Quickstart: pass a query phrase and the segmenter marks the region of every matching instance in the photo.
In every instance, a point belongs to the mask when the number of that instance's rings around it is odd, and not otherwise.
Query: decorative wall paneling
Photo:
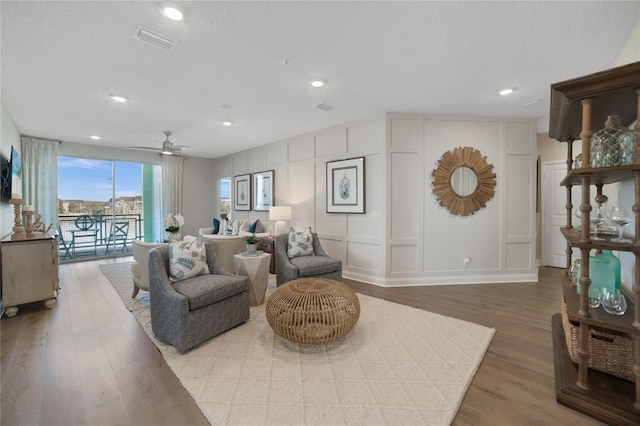
[[[324,248],[343,262],[344,277],[386,286],[419,285],[459,283],[535,281],[536,275],[534,258],[535,250],[534,198],[535,122],[524,120],[441,118],[415,114],[389,114],[383,119],[354,123],[263,146],[249,154],[245,152],[215,160],[216,166],[232,161],[234,174],[252,173],[269,169],[275,170],[275,197],[277,205],[292,205],[294,218],[289,223],[298,230],[310,225],[319,235]],[[438,205],[433,195],[430,175],[442,153],[458,146],[471,146],[481,151],[494,166],[497,177],[496,197],[472,217],[454,216]],[[326,161],[364,156],[366,167],[366,214],[326,214]],[[471,264],[464,268],[463,257],[471,257]],[[259,212],[244,212],[253,217]],[[248,169],[235,171],[244,164]],[[260,168],[261,157],[266,163]]]

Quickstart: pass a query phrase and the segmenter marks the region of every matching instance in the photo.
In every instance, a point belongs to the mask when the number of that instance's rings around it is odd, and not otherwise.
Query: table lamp
[[[284,221],[291,220],[291,206],[273,206],[269,208],[269,220],[276,220],[274,231],[274,235],[278,235],[283,233],[287,233],[287,227]]]

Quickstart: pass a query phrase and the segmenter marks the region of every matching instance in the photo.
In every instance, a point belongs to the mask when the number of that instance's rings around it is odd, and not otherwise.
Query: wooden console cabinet
[[[266,253],[270,253],[271,255],[270,265],[269,272],[271,274],[275,274],[276,272],[275,252],[274,247],[274,242],[275,242],[274,238],[261,238],[257,244],[257,249],[262,251]]]
[[[38,233],[35,238],[20,240],[11,240],[10,236],[0,242],[0,251],[2,267],[2,311],[9,317],[15,316],[18,311],[18,305],[38,301],[45,301],[45,305],[48,309],[54,306],[59,288],[58,271],[58,246],[56,233]]]
[[[551,85],[551,110],[549,136],[567,144],[567,175],[561,184],[567,188],[566,225],[561,231],[567,242],[567,270],[563,277],[563,291],[569,319],[579,325],[578,352],[578,366],[572,363],[567,350],[559,314],[555,315],[552,322],[555,364],[557,402],[610,424],[640,424],[640,213],[640,152],[636,152],[635,165],[600,168],[590,168],[590,141],[594,131],[603,127],[608,115],[620,115],[620,125],[627,126],[640,119],[640,61],[631,64]],[[595,198],[602,195],[603,185],[632,180],[635,184],[635,237],[633,243],[616,243],[607,238],[603,241],[592,241],[590,234],[590,222],[584,219],[579,230],[572,226],[572,210],[571,187],[581,185],[582,197],[580,206],[583,216],[588,216]],[[609,315],[600,309],[590,311],[588,306],[589,258],[591,251],[604,249],[628,252],[635,254],[635,278],[632,300],[624,316]],[[633,338],[635,384],[610,375],[588,370],[590,327],[594,326],[623,333]],[[568,275],[573,247],[581,251],[580,296]],[[573,169],[573,140],[582,140],[582,167]],[[598,194],[591,194],[590,185],[595,185]],[[640,123],[634,128],[640,137]]]

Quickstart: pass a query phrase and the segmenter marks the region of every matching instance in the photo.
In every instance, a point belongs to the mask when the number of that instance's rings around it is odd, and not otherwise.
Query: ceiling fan
[[[127,147],[130,149],[150,150],[159,151],[163,155],[174,155],[178,156],[187,157],[182,151],[190,148],[190,146],[184,145],[175,145],[171,142],[169,138],[173,133],[170,131],[163,131],[166,136],[166,140],[162,142],[162,147],[160,148],[142,147],[138,146],[134,147]]]

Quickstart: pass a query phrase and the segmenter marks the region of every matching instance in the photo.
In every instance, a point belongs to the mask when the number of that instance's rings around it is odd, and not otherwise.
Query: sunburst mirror
[[[493,165],[487,162],[485,157],[476,149],[469,147],[458,147],[451,151],[446,151],[438,162],[438,167],[432,171],[434,192],[440,205],[446,207],[452,214],[464,216],[472,215],[477,211],[486,206],[487,202],[495,195],[496,175],[493,171]]]

